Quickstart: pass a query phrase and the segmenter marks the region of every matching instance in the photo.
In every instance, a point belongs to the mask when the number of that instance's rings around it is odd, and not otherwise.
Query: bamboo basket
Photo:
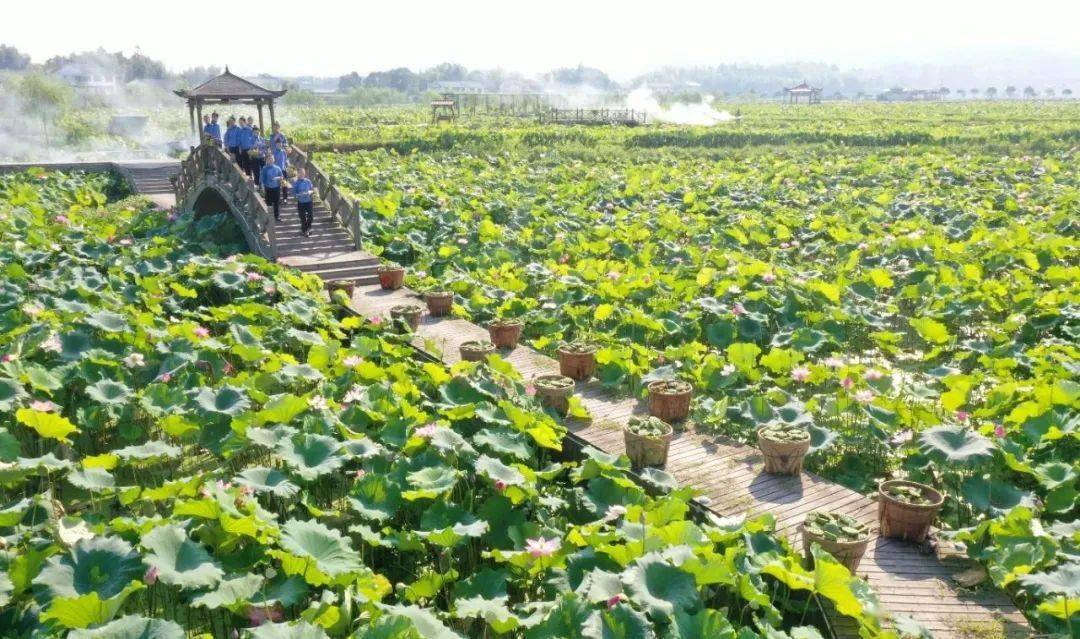
[[[633,432],[627,428],[624,428],[624,441],[626,454],[635,468],[640,467],[651,466],[662,467],[666,465],[669,449],[673,434],[669,426],[669,432],[657,438],[647,437]]]
[[[764,437],[759,428],[758,433],[758,445],[764,459],[765,473],[785,475],[797,475],[801,473],[804,459],[810,447],[810,439],[799,442],[777,442]]]
[[[658,387],[666,381],[657,381],[648,384],[648,407],[651,415],[657,417],[670,424],[688,418],[692,393],[692,387],[687,390],[673,393],[660,391]]]
[[[454,295],[450,292],[434,292],[426,295],[425,299],[429,312],[433,316],[444,316],[450,313],[453,305]]]
[[[584,353],[573,352],[560,349],[557,351],[560,369],[560,373],[565,376],[578,381],[582,381],[590,379],[595,373],[596,366],[595,351]]]
[[[523,329],[523,324],[519,323],[502,323],[494,322],[488,326],[490,340],[496,347],[501,348],[513,349],[517,346]]]
[[[925,541],[934,522],[944,503],[944,495],[939,491],[927,485],[905,480],[891,480],[882,483],[879,487],[878,496],[880,534],[885,537],[903,539],[920,543]],[[885,489],[892,485],[906,485],[916,487],[933,500],[933,504],[923,505],[912,504],[895,499],[886,493]]]
[[[811,547],[813,543],[817,543],[851,571],[855,573],[865,553],[872,538],[871,534],[863,539],[850,542],[827,539],[809,532],[805,529],[804,524],[800,522],[799,529],[802,540],[804,555],[809,563],[812,559]]]

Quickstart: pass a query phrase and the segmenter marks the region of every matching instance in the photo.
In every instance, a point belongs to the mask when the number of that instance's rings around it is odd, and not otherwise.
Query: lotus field
[[[883,636],[876,599],[863,582],[825,553],[809,571],[786,541],[773,537],[771,517],[720,519],[694,515],[688,494],[660,471],[631,476],[627,461],[587,448],[579,458],[564,453],[564,428],[536,406],[510,368],[465,362],[452,369],[417,359],[401,338],[351,316],[316,280],[241,253],[241,235],[229,216],[179,217],[152,209],[141,198],[122,198],[118,182],[106,176],[29,173],[0,177],[0,332],[0,633],[5,637],[137,638],[226,637],[342,637],[393,639],[488,637],[754,638],[817,637],[826,604],[856,619],[865,636]]]
[[[674,377],[694,384],[695,397],[689,426],[752,443],[760,426],[804,426],[813,436],[807,468],[870,495],[883,479],[902,478],[930,484],[946,497],[938,536],[961,545],[988,570],[985,587],[1005,589],[1043,633],[1080,632],[1080,430],[1080,307],[1080,181],[1076,106],[1034,107],[981,105],[966,112],[955,106],[824,107],[819,111],[750,111],[745,122],[707,129],[654,126],[643,130],[522,125],[382,128],[378,134],[343,127],[338,152],[331,129],[310,132],[318,163],[360,201],[368,249],[409,268],[407,283],[417,290],[453,290],[456,314],[482,324],[496,318],[524,321],[524,342],[551,355],[566,341],[598,344],[597,377],[614,392],[643,396],[646,382]]]

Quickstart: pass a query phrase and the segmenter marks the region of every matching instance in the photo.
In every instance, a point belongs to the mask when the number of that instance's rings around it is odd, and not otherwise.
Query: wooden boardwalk
[[[687,431],[674,436],[666,470],[683,484],[697,488],[702,503],[721,516],[770,512],[776,519],[778,532],[788,536],[796,548],[802,547],[796,528],[808,511],[821,508],[850,514],[877,528],[877,503],[849,489],[806,472],[797,478],[766,475],[757,449],[718,437]],[[871,546],[858,571],[875,589],[887,614],[912,616],[940,639],[990,639],[1033,636],[1029,624],[1004,593],[987,587],[970,591],[959,588],[951,576],[972,565],[957,555],[945,556],[912,544],[879,538]],[[328,245],[304,246],[297,230],[288,223],[280,230],[297,241],[296,251],[279,261],[309,272],[327,273],[329,279],[347,279],[357,282],[352,301],[356,310],[366,317],[386,319],[391,306],[423,301],[411,290],[383,291],[372,279],[375,258],[347,247],[332,229],[325,229],[335,238]],[[567,427],[592,445],[609,453],[624,453],[621,429],[631,415],[648,413],[644,403],[632,398],[616,398],[596,381],[578,384],[576,391],[593,418],[590,423],[570,423]],[[488,338],[487,330],[462,319],[425,316],[413,342],[451,364],[459,361],[458,347],[463,341]],[[525,379],[559,370],[556,361],[521,345],[504,356]],[[834,631],[841,637],[857,637],[856,625],[845,617],[830,615]],[[322,206],[317,208],[316,227],[328,222]],[[160,185],[156,179],[147,184]]]
[[[807,472],[800,477],[783,477],[765,474],[758,449],[718,437],[688,431],[675,434],[666,469],[681,483],[698,489],[703,503],[720,516],[770,512],[776,519],[778,533],[787,535],[796,548],[802,548],[796,527],[809,511],[822,508],[854,516],[877,530],[877,503],[859,493]],[[972,564],[959,556],[936,554],[919,546],[895,540],[878,538],[870,547],[857,572],[877,591],[884,609],[891,614],[912,616],[941,639],[993,639],[999,637],[1030,637],[1033,633],[1026,620],[1003,592],[987,588],[964,592],[951,577]],[[594,446],[609,453],[625,452],[621,428],[631,416],[648,414],[645,403],[634,398],[617,398],[594,380],[578,384],[576,392],[592,416],[591,424],[568,423],[568,428]],[[487,330],[462,319],[431,317],[425,313],[414,342],[451,364],[460,361],[458,346],[466,340],[488,339]],[[386,292],[376,285],[357,286],[353,296],[353,306],[366,317],[388,319],[390,306],[405,303],[423,303],[419,296],[406,288]],[[559,370],[557,361],[522,345],[503,356],[525,379]],[[853,621],[834,615],[831,621],[839,637],[858,636]]]

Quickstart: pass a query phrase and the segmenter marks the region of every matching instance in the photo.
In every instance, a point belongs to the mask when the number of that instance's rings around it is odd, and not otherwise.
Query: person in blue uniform
[[[211,115],[209,123],[206,124],[203,129],[204,135],[209,137],[213,141],[220,145],[222,144],[222,136],[221,127],[218,121],[219,119],[219,114],[215,112]]]
[[[240,167],[249,177],[252,177],[252,164],[250,160],[249,151],[254,147],[255,141],[255,137],[250,123],[245,118],[241,117],[240,122],[239,143],[241,160]]]
[[[314,191],[312,182],[308,179],[304,168],[301,167],[296,169],[296,178],[292,183],[297,203],[297,209],[301,224],[301,228],[302,232],[305,236],[310,237],[313,220],[313,195]]]
[[[267,164],[261,170],[260,180],[264,190],[265,199],[267,206],[272,208],[275,220],[280,221],[280,188],[284,175],[280,167],[275,165],[272,154],[267,157]]]
[[[239,165],[239,143],[238,136],[239,128],[234,117],[230,116],[227,121],[227,126],[224,135],[224,144],[229,153]]]
[[[269,143],[265,138],[260,135],[260,131],[258,127],[252,127],[255,137],[255,144],[250,154],[252,165],[252,174],[256,187],[261,186],[261,170],[266,164],[266,157],[270,152]]]
[[[283,174],[288,175],[288,155],[285,151],[284,147],[273,147],[273,162],[280,167]],[[281,189],[281,201],[284,202],[288,200],[288,182],[282,182]]]

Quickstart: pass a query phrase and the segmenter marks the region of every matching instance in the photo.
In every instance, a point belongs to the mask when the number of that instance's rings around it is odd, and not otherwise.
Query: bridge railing
[[[173,182],[177,203],[185,202],[192,190],[202,182],[217,189],[230,203],[249,245],[266,259],[275,259],[277,255],[275,219],[257,193],[255,186],[225,152],[217,145],[202,145],[192,148],[188,156],[182,160],[180,170]]]
[[[319,197],[325,203],[331,214],[349,232],[352,237],[356,250],[360,250],[362,245],[360,226],[360,207],[358,202],[348,199],[336,186],[332,177],[328,176],[322,169],[312,162],[308,154],[293,145],[289,151],[289,161],[295,167],[304,168]]]

